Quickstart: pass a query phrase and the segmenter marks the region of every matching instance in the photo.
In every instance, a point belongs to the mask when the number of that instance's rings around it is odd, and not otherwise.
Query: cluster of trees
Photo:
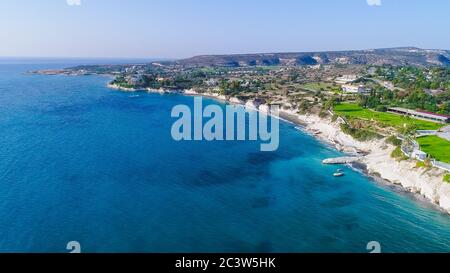
[[[361,121],[351,120],[350,119],[351,124],[350,125],[346,124],[341,124],[340,127],[343,132],[347,134],[352,136],[354,138],[361,141],[366,141],[374,139],[380,139],[381,137],[380,135],[375,132],[370,130],[359,124],[354,124]]]
[[[405,89],[413,90],[434,89],[440,89],[450,91],[450,68],[445,67],[422,68],[411,66],[400,67],[387,66],[383,67],[377,67],[375,74],[378,76],[394,83],[395,85]]]
[[[174,77],[169,77],[162,80],[152,75],[145,75],[144,78],[144,86],[147,87],[155,89],[164,88],[162,89],[177,90],[189,89],[194,86],[195,82],[194,80],[190,78],[185,75],[178,75]]]
[[[222,80],[219,84],[220,93],[224,95],[234,95],[239,93],[243,91],[243,88],[240,82],[236,80],[230,81],[226,80]]]
[[[359,95],[358,100],[359,105],[366,108],[370,108],[379,111],[385,111],[387,107],[385,106],[398,106],[413,109],[420,109],[432,112],[446,114],[450,114],[450,91],[445,92],[437,96],[433,96],[428,94],[423,91],[418,91],[406,92],[397,90],[391,91],[382,89],[380,90],[375,90],[370,94],[363,94]]]
[[[235,96],[239,94],[240,93],[254,93],[258,92],[258,91],[266,88],[265,84],[259,80],[245,80],[243,81],[239,80],[235,80],[223,79],[219,82],[218,86],[220,90],[220,93],[224,95]]]
[[[384,111],[387,106],[398,106],[413,109],[420,109],[443,114],[450,114],[450,69],[438,67],[428,69],[413,67],[391,67],[377,67],[375,74],[380,78],[391,82],[397,87],[401,88],[392,91],[378,85],[374,85],[370,94],[360,95],[358,99],[359,105],[368,108],[374,109],[380,111]],[[436,89],[443,90],[437,95],[433,95],[426,92],[427,89]]]

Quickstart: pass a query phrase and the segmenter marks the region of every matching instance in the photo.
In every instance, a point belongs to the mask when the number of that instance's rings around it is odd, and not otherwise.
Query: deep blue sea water
[[[383,252],[450,252],[450,218],[430,204],[396,189],[380,184],[345,166],[346,177],[332,178],[335,167],[321,165],[321,159],[341,154],[287,123],[281,123],[280,149],[272,153],[259,153],[259,142],[174,142],[169,134],[173,120],[169,115],[175,104],[193,104],[193,98],[176,95],[132,94],[106,89],[107,77],[93,76],[77,77],[26,75],[21,73],[32,69],[59,68],[67,66],[63,64],[26,64],[22,62],[14,64],[0,64],[0,252],[66,252],[67,241],[80,241],[83,252],[365,252],[368,241],[380,241]],[[218,103],[208,99],[207,103]]]

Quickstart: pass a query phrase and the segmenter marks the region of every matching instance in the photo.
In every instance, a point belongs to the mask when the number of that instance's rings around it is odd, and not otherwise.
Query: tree
[[[412,123],[413,124],[405,124],[402,130],[401,129],[402,134],[406,136],[406,137],[410,137],[415,138],[416,132],[418,128],[417,129],[417,125]]]
[[[358,98],[358,105],[364,108],[367,108],[368,97],[364,95],[359,95]]]
[[[327,110],[332,110],[337,103],[337,99],[333,96],[334,97],[330,97],[324,105],[324,109]]]

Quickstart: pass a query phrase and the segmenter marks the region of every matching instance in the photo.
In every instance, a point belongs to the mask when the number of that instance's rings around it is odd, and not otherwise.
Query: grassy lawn
[[[382,112],[378,112],[363,108],[355,104],[340,104],[335,106],[334,111],[339,114],[347,117],[351,117],[377,121],[389,126],[400,128],[404,127],[404,124],[415,124],[418,129],[425,130],[436,130],[444,126],[442,124],[419,120],[394,114]]]
[[[444,182],[450,183],[450,174],[446,174],[444,177]]]
[[[339,90],[339,87],[335,86],[332,85],[334,84],[319,82],[312,82],[314,83],[309,83],[303,84],[299,87],[309,90],[322,91],[330,91]]]
[[[439,137],[435,136],[427,136],[425,137],[421,137],[416,140],[420,143],[421,150],[422,150],[430,155],[437,160],[443,162],[450,163],[450,141],[448,141]]]

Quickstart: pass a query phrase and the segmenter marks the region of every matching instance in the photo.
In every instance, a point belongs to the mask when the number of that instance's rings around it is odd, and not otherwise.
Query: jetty
[[[346,164],[358,162],[361,160],[361,157],[338,157],[336,158],[332,158],[326,159],[321,162],[324,164]]]

